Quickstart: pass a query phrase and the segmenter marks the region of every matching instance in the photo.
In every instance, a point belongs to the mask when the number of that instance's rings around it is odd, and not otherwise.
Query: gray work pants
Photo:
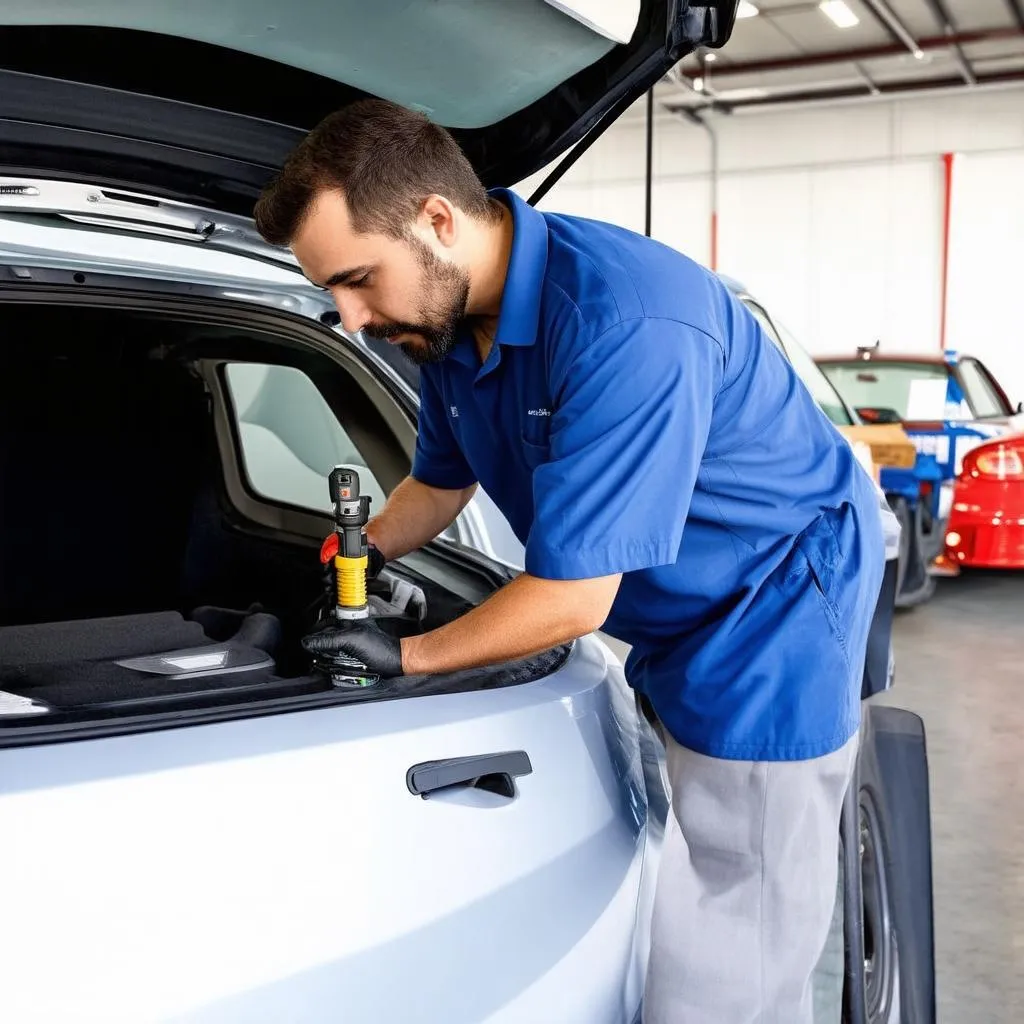
[[[673,807],[668,818],[653,913],[651,950],[644,1003],[644,1024],[814,1024],[813,974],[825,948],[836,903],[840,813],[854,767],[860,737],[854,736],[842,749],[821,758],[789,762],[745,762],[710,758],[679,746],[662,728]]]

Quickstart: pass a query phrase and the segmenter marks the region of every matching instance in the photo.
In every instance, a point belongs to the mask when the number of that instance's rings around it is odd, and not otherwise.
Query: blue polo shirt
[[[710,756],[746,760],[800,760],[837,750],[856,731],[866,640],[885,564],[877,494],[849,445],[824,415],[779,349],[716,276],[658,242],[604,223],[534,211],[511,191],[494,191],[514,215],[514,239],[494,345],[483,365],[468,329],[444,361],[421,369],[419,438],[411,475],[434,488],[462,488],[479,481],[525,545],[525,571],[537,577],[563,580],[624,574],[604,631],[632,645],[625,672],[631,685],[648,696],[661,721],[679,744]]]

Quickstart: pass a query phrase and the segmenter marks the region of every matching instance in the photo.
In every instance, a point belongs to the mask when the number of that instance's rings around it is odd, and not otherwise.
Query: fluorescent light
[[[758,7],[746,0],[740,0],[736,14],[736,19],[742,19],[754,17],[760,13]]]
[[[698,92],[702,92],[704,88],[704,79],[701,77],[697,77],[693,79],[693,89]]]
[[[856,26],[860,20],[856,14],[852,11],[844,0],[820,0],[819,9],[839,28],[848,28]]]
[[[718,59],[716,53],[711,52],[704,54],[704,61],[708,63],[714,62]]]
[[[733,101],[738,102],[746,100],[760,99],[770,95],[766,89],[759,87],[746,87],[717,92],[715,95],[716,100],[727,102]]]

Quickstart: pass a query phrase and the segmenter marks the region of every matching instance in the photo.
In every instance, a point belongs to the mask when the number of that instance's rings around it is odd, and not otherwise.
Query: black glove
[[[384,677],[395,677],[403,674],[400,639],[387,635],[372,620],[366,619],[349,623],[336,621],[330,623],[303,638],[302,645],[307,652],[318,657],[346,656],[365,666],[368,671]]]
[[[374,580],[380,573],[386,565],[386,560],[383,554],[372,544],[368,544],[368,556],[367,577]]]

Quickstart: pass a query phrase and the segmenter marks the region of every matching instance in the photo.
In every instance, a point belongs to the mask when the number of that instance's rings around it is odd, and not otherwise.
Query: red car
[[[1007,568],[1024,568],[1024,432],[1000,437],[973,448],[964,458],[955,493],[955,498],[946,532],[946,556],[953,564],[964,567]]]

